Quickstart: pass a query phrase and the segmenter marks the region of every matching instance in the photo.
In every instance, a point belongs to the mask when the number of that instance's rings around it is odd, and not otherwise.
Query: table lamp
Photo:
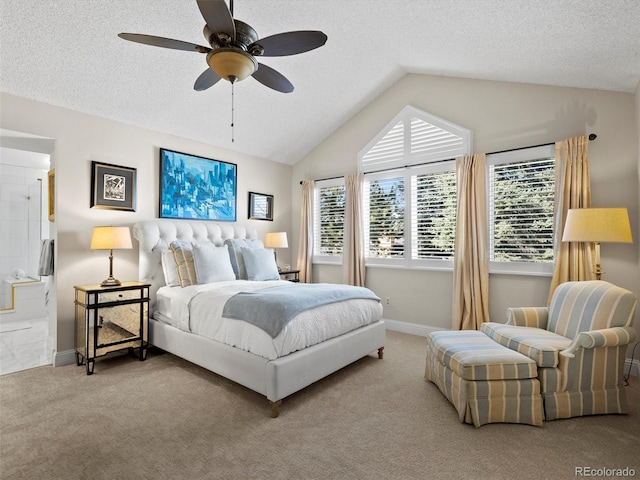
[[[632,238],[627,208],[581,208],[568,210],[562,241],[567,242],[593,242],[595,246],[595,275],[597,280],[601,280],[602,272],[600,261],[600,243],[632,243]]]
[[[266,233],[264,245],[265,245],[265,248],[274,248],[274,257],[277,266],[276,248],[288,248],[287,233],[285,232],[269,232],[271,233]],[[280,267],[278,267],[278,271],[280,271]]]
[[[113,277],[113,249],[132,249],[132,244],[129,227],[98,226],[94,227],[92,237],[90,249],[95,250],[110,250],[109,259],[109,277],[100,284],[103,286],[118,286],[122,283]]]

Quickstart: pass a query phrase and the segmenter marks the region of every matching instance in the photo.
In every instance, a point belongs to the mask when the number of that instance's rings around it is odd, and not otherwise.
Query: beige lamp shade
[[[603,272],[600,261],[600,243],[632,243],[632,238],[627,208],[583,208],[581,209],[569,209],[567,216],[562,242],[593,242],[595,247],[594,272],[596,280],[601,280]]]
[[[590,242],[607,243],[611,242],[622,243],[632,243],[632,237],[627,209],[625,208],[584,208],[580,209],[569,209],[562,240],[564,242]]]
[[[113,249],[132,249],[132,243],[129,227],[98,226],[93,229],[92,239],[90,248],[93,250],[110,250],[109,261],[109,277],[100,284],[105,287],[121,285],[121,281],[113,277]]]
[[[93,250],[128,249],[132,249],[132,244],[129,227],[98,226],[100,227],[94,227],[90,248]]]
[[[266,233],[265,240],[264,244],[266,248],[288,248],[287,233],[285,232],[269,232],[271,233]]]

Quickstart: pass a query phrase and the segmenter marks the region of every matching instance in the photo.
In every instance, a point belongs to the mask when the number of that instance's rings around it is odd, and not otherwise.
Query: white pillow
[[[218,247],[212,244],[193,244],[193,256],[197,280],[198,284],[212,283],[224,281],[235,280],[236,277],[231,264],[227,246],[225,245]]]
[[[258,239],[228,239],[223,243],[228,246],[231,264],[237,279],[247,280],[247,274],[241,252],[241,248],[263,248],[264,246],[263,242]]]
[[[248,280],[258,281],[267,280],[278,280],[280,277],[277,267],[273,250],[269,249],[258,249],[245,247],[241,249],[241,253],[246,271]]]
[[[177,265],[175,261],[173,252],[171,250],[167,250],[162,252],[161,257],[161,262],[165,280],[165,284],[171,287],[180,286],[180,280]]]

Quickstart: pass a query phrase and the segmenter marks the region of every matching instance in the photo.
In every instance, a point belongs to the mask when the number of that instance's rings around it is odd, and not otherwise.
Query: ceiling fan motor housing
[[[213,49],[219,48],[234,47],[247,51],[249,46],[258,40],[258,34],[251,26],[239,20],[234,19],[235,29],[235,42],[228,32],[213,32],[208,25],[205,25],[204,30],[204,36]],[[252,53],[257,56],[263,52],[258,53]]]

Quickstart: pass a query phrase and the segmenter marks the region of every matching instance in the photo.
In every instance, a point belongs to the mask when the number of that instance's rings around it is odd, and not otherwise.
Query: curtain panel
[[[476,154],[456,158],[457,194],[457,212],[453,280],[452,324],[453,330],[478,330],[483,322],[489,321],[488,304],[489,277],[488,268],[488,225],[486,199],[486,168],[485,154]]]
[[[576,242],[562,242],[566,219],[569,209],[580,208],[589,208],[591,204],[590,179],[588,155],[588,136],[580,136],[558,141],[555,146],[556,156],[556,165],[554,209],[554,273],[552,279],[548,299],[549,303],[555,289],[559,284],[570,281],[594,280],[593,269],[594,256],[592,243]]]
[[[300,222],[299,245],[297,263],[297,269],[300,270],[299,277],[300,282],[311,283],[312,279],[313,234],[313,212],[314,186],[315,182],[312,180],[306,180],[302,182],[301,193],[301,217]]]
[[[354,172],[349,174],[345,175],[345,203],[344,226],[343,265],[343,282],[350,285],[361,286],[365,286],[364,231],[362,197],[364,178],[365,174]]]

